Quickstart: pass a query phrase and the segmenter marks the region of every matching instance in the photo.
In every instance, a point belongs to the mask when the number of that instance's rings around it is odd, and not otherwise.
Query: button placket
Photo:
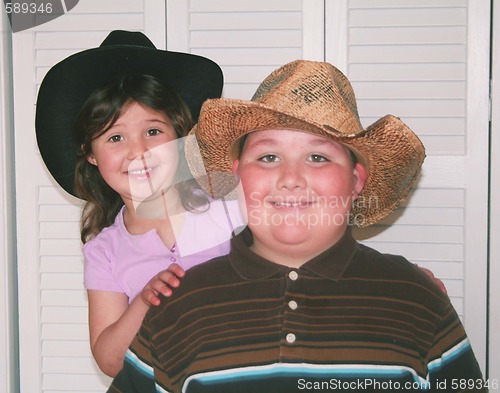
[[[298,271],[292,270],[288,273],[288,277],[291,282],[289,282],[289,286],[292,282],[296,282],[299,277]],[[293,344],[296,340],[296,335],[292,332],[288,331],[286,334],[285,339],[288,344]],[[295,311],[298,307],[298,302],[292,299],[288,301],[288,309],[291,311]]]
[[[176,249],[176,245],[174,242],[174,244],[171,250],[170,250],[172,254],[170,257],[170,260],[172,263],[177,262],[177,254]]]

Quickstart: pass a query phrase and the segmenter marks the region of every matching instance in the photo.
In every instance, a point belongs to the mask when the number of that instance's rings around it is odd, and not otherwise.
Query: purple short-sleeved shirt
[[[233,230],[245,224],[235,200],[227,202],[225,208],[221,201],[212,201],[208,210],[203,213],[195,213],[189,212],[183,213],[182,228],[174,229],[176,236],[176,246],[174,251],[169,250],[162,241],[154,229],[139,235],[133,235],[128,232],[124,224],[123,215],[125,207],[120,210],[113,224],[83,246],[84,261],[84,284],[87,290],[100,290],[126,293],[130,302],[135,298],[154,275],[167,268],[172,263],[177,263],[186,270],[193,266],[229,252],[229,241]]]

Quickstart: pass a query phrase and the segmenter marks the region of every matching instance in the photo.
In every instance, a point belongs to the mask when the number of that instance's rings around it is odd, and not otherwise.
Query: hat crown
[[[344,134],[356,134],[364,131],[359,119],[354,91],[345,75],[331,64],[301,60],[296,60],[274,71],[261,83],[251,100],[283,113],[316,125],[321,128],[326,128],[331,131]]]
[[[134,46],[148,48],[152,49],[156,49],[155,45],[152,42],[148,37],[141,32],[137,32],[120,30],[114,30],[108,34],[108,35],[101,44],[100,47],[119,46]]]

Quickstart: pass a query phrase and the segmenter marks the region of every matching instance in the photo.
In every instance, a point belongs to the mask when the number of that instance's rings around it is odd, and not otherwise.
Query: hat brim
[[[77,146],[73,142],[73,130],[74,122],[85,101],[94,90],[103,86],[109,81],[122,75],[133,74],[142,74],[154,76],[179,93],[186,102],[191,111],[193,119],[197,119],[202,104],[206,99],[220,97],[223,84],[223,76],[220,67],[209,59],[191,54],[159,50],[151,48],[128,45],[119,45],[95,48],[80,52],[65,59],[49,70],[42,82],[38,94],[35,124],[38,146],[43,159],[48,169],[57,182],[69,193],[73,195],[74,172]]]
[[[189,134],[194,137],[186,145],[186,155],[190,169],[202,187],[214,197],[220,197],[230,194],[237,184],[229,174],[238,149],[235,145],[239,138],[251,132],[268,129],[288,129],[317,134],[343,144],[355,153],[365,167],[368,175],[365,185],[352,208],[350,218],[351,224],[360,227],[366,227],[379,221],[393,211],[407,196],[419,174],[425,155],[424,147],[418,137],[397,117],[390,115],[385,116],[362,131],[355,134],[345,135],[330,130],[323,125],[313,124],[292,114],[280,112],[257,102],[224,99],[208,100],[202,108],[199,122]]]

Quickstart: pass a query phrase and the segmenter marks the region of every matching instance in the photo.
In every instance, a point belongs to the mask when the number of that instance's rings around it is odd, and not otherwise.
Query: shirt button
[[[293,281],[297,280],[298,276],[298,273],[295,271],[291,271],[289,274],[289,278]]]
[[[297,309],[298,305],[296,301],[292,300],[288,303],[290,309],[295,310]]]
[[[173,262],[176,262],[176,258],[172,256],[171,258],[170,256],[170,260]]]
[[[286,341],[289,343],[294,343],[296,340],[296,336],[292,333],[288,333],[286,337]]]

